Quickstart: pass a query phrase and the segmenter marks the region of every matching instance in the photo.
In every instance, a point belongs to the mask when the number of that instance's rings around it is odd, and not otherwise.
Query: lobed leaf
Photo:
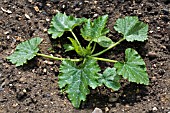
[[[55,39],[62,36],[65,31],[69,31],[73,30],[73,28],[82,24],[82,23],[87,21],[87,19],[83,18],[76,18],[72,16],[68,16],[64,13],[65,14],[59,13],[57,13],[52,19],[50,27],[48,30],[48,33],[51,34],[52,34],[52,38]]]
[[[118,62],[114,64],[114,66],[117,70],[118,75],[122,75],[123,77],[123,78],[127,79],[131,82],[133,82],[147,85],[149,84],[149,80],[148,75],[146,71],[146,68],[145,63],[138,53],[133,49],[129,48],[127,50],[126,48],[125,55],[125,62]]]
[[[17,45],[16,49],[13,54],[6,58],[8,59],[8,60],[17,66],[20,66],[28,62],[26,61],[29,60],[30,60],[36,56],[36,54],[39,50],[38,45],[41,43],[42,39],[38,37],[34,38],[33,38],[24,42],[23,42],[18,45]]]
[[[111,68],[110,67],[106,68],[106,70],[102,73],[104,74],[100,74],[100,76],[99,80],[100,84],[103,84],[109,88],[113,89],[115,91],[119,90],[119,89],[121,86],[119,80],[120,80],[120,76],[118,74],[117,76],[116,69],[117,68]]]
[[[111,42],[112,44],[112,40],[108,38],[105,36],[109,31],[110,30],[106,28],[107,18],[108,20],[108,15],[104,15],[104,16],[99,17],[92,22],[91,21],[89,18],[88,20],[85,24],[81,30],[81,34],[84,39],[88,41],[93,41],[99,43],[99,45],[103,46],[104,47],[108,47]],[[108,42],[106,45],[105,42]]]
[[[139,21],[138,18],[139,17],[131,16],[126,16],[126,17],[122,19],[118,19],[116,22],[115,26],[114,27],[115,30],[122,34],[123,34],[124,38],[128,41],[131,41],[132,42],[136,40],[137,41],[143,41],[147,40],[148,25],[144,23]]]
[[[88,59],[87,59],[83,65],[79,66],[77,66],[74,62],[70,61],[63,61],[60,67],[59,82],[58,81],[60,89],[65,87],[67,94],[68,92],[68,97],[72,103],[74,107],[78,108],[80,105],[81,101],[85,101],[86,97],[86,95],[90,93],[90,91],[88,87],[89,86],[94,89],[95,88],[98,86],[98,82],[97,80],[98,74],[97,74],[100,70],[99,66],[97,65],[96,60]]]

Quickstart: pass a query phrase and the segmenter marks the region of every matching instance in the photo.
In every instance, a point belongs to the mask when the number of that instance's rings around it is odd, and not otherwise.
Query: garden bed
[[[17,112],[21,113],[26,112],[35,112],[64,113],[91,113],[96,106],[104,111],[102,112],[115,113],[120,113],[124,112],[135,113],[150,113],[154,112],[163,113],[170,113],[170,17],[170,5],[168,0],[161,1],[149,0],[133,0],[129,1],[119,0],[98,0],[94,1],[88,0],[76,0],[72,1],[62,0],[20,0],[16,1],[8,0],[2,0],[0,3],[0,15],[1,13],[0,22],[0,112],[5,113],[7,112],[12,113]],[[116,42],[120,37],[113,28],[116,20],[120,17],[129,16],[138,16],[141,21],[148,23],[149,27],[148,37],[148,41],[131,43],[124,42],[119,46],[107,52],[102,56],[108,58],[114,58],[121,59],[124,54],[125,49],[128,47],[135,48],[145,61],[150,80],[150,84],[148,86],[135,84],[136,83],[128,83],[124,81],[121,81],[122,88],[119,91],[113,92],[109,89],[104,87],[100,87],[94,90],[91,90],[91,94],[87,96],[87,100],[81,104],[80,109],[75,109],[67,98],[67,95],[61,93],[58,86],[58,75],[61,62],[37,57],[27,63],[29,64],[17,68],[5,59],[15,50],[16,45],[26,40],[38,36],[45,40],[39,45],[42,53],[52,54],[55,56],[62,57],[66,56],[73,53],[65,53],[61,45],[63,40],[51,40],[47,32],[52,18],[58,11],[78,17],[84,17],[94,19],[102,15],[109,14],[109,19],[107,26],[111,31],[107,36]],[[104,69],[109,66],[113,66],[113,63],[109,63],[99,62],[100,67]]]

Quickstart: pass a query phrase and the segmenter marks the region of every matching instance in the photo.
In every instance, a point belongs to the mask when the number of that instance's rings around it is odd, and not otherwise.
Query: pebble
[[[51,4],[47,3],[46,6],[51,7]]]
[[[46,18],[46,21],[49,22],[51,20],[48,18]]]
[[[4,33],[5,35],[9,34],[9,31],[5,31]]]
[[[27,14],[25,14],[25,16],[27,19],[31,19],[29,15]]]
[[[75,11],[79,11],[81,9],[79,8],[75,8]]]
[[[32,0],[28,0],[28,2],[32,3],[34,1]]]
[[[35,6],[34,9],[36,12],[39,12],[39,10],[38,6]]]
[[[155,58],[159,56],[154,52],[148,52],[148,56],[151,58]]]
[[[13,11],[7,10],[6,10],[2,7],[1,6],[1,10],[9,14],[13,13],[11,12]]]
[[[153,111],[157,111],[158,110],[157,107],[153,107]]]
[[[16,107],[18,106],[18,103],[16,103],[11,106]]]
[[[26,89],[23,89],[23,92],[26,93],[27,92]]]
[[[99,108],[95,108],[93,112],[91,113],[103,113],[101,109]]]
[[[26,80],[26,78],[24,77],[22,77],[18,80],[21,82],[27,81]]]
[[[47,71],[46,67],[45,69],[44,67],[43,72],[46,73]]]
[[[153,33],[152,29],[151,31],[150,29],[149,33]]]
[[[109,110],[109,108],[107,107],[105,107],[105,112],[108,112]]]
[[[94,18],[98,16],[98,14],[94,14],[93,16]]]

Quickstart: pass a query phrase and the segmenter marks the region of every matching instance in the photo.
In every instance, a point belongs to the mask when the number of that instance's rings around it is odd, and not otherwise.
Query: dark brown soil
[[[15,0],[0,0],[0,76],[0,113],[76,113],[91,113],[96,106],[104,111],[102,112],[115,113],[170,113],[170,7],[169,0],[95,0],[97,1],[89,0]],[[87,96],[87,101],[82,104],[80,109],[74,109],[67,97],[60,92],[57,82],[58,69],[61,61],[52,61],[38,57],[37,57],[27,63],[29,64],[17,68],[8,61],[6,59],[14,50],[17,44],[25,40],[38,36],[44,39],[44,40],[40,47],[42,53],[53,54],[56,56],[62,56],[65,54],[59,43],[54,46],[55,53],[49,50],[52,46],[50,35],[46,34],[49,27],[51,18],[59,11],[68,15],[73,15],[77,17],[95,18],[100,15],[109,14],[108,28],[112,31],[107,35],[115,41],[120,37],[113,29],[113,26],[117,18],[129,15],[136,15],[143,21],[149,24],[149,40],[144,43],[139,42],[131,43],[123,42],[122,45],[115,48],[105,54],[106,57],[120,59],[126,47],[131,47],[136,49],[144,59],[146,63],[150,80],[149,86],[139,85],[132,83],[126,83],[122,82],[122,88],[116,92],[112,92],[104,87],[97,88],[96,90],[91,90],[91,94]],[[114,64],[100,62],[101,69]]]

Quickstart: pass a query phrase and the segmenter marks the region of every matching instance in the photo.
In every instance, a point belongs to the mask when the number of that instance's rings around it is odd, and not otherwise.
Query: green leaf
[[[74,39],[69,37],[68,39],[71,41],[72,45],[74,48],[74,49],[78,55],[83,56],[87,55],[86,54],[86,50],[84,48],[80,47],[76,40],[74,40]]]
[[[90,91],[88,87],[89,86],[94,89],[95,88],[98,86],[98,82],[97,80],[98,74],[97,74],[100,70],[99,66],[97,65],[96,60],[88,59],[87,59],[83,65],[77,66],[74,62],[70,61],[63,61],[60,67],[59,82],[59,87],[62,88],[66,87],[66,92],[68,93],[68,97],[72,103],[74,107],[78,108],[80,105],[81,101],[85,101],[86,97],[86,95],[90,93]]]
[[[70,44],[64,44],[63,46],[65,50],[65,52],[74,50],[74,47]]]
[[[48,33],[51,34],[52,34],[52,38],[55,39],[62,36],[65,31],[69,31],[73,30],[73,28],[82,24],[82,23],[87,21],[87,19],[83,18],[76,18],[72,16],[67,16],[66,14],[58,13],[52,18],[52,19],[50,27],[48,30]]]
[[[105,43],[106,41],[107,43],[109,39],[109,43],[113,41],[112,40],[108,38],[107,39],[105,35],[109,32],[109,29],[106,28],[107,18],[108,20],[108,15],[104,15],[104,16],[99,17],[92,22],[91,21],[89,18],[87,22],[86,22],[81,30],[81,34],[84,39],[88,41],[92,41],[91,40],[96,42],[100,44],[100,45],[104,47],[108,47],[108,45],[102,44],[101,45],[101,40],[104,41],[106,39]],[[99,37],[100,39],[98,39]]]
[[[97,42],[100,46],[105,47],[109,47],[110,45],[114,43],[111,39],[105,36],[102,36],[93,40],[95,41],[93,42]]]
[[[132,42],[136,40],[137,41],[143,41],[147,40],[148,25],[144,23],[139,21],[138,18],[139,17],[131,16],[126,16],[126,17],[122,19],[118,19],[116,22],[115,26],[114,27],[115,30],[124,35],[124,37],[127,41],[131,41]]]
[[[102,84],[103,84],[109,88],[113,89],[115,91],[119,90],[119,89],[121,86],[119,80],[120,80],[120,76],[118,74],[117,76],[116,69],[117,68],[111,68],[110,67],[106,68],[106,70],[102,73],[104,74],[100,74],[99,82]]]
[[[126,48],[125,55],[125,62],[118,62],[114,64],[114,66],[117,70],[118,75],[122,75],[123,77],[123,78],[127,79],[131,82],[135,82],[135,83],[148,85],[149,84],[149,80],[148,75],[146,71],[146,68],[145,63],[141,57],[134,49],[130,48],[128,48],[127,50]]]
[[[30,60],[36,56],[36,54],[39,50],[38,45],[41,43],[42,39],[38,37],[34,38],[33,38],[24,42],[23,42],[18,45],[17,45],[16,49],[13,54],[7,57],[8,60],[17,66],[20,66],[28,62],[26,61],[29,60]]]

